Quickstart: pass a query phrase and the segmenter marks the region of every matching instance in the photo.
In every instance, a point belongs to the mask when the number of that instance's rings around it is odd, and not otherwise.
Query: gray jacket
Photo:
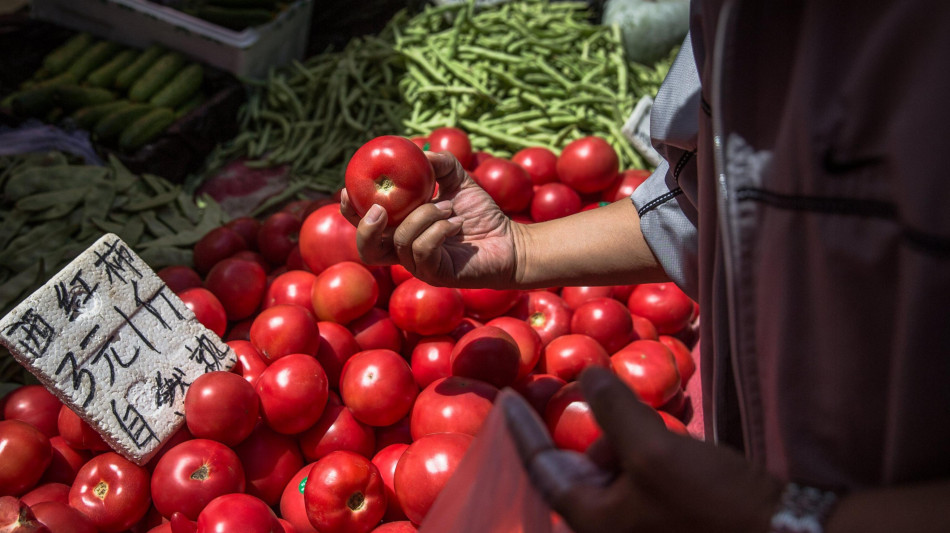
[[[950,175],[942,156],[950,154],[950,58],[950,3],[945,0],[756,2],[751,0],[693,0],[690,35],[656,100],[651,127],[655,147],[667,160],[633,196],[648,243],[674,281],[700,302],[704,409],[707,439],[742,449],[749,458],[783,479],[838,489],[950,477],[950,206]]]

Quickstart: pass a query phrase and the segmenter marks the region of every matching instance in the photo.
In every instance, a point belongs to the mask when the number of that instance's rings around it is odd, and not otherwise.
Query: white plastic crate
[[[254,78],[264,77],[270,68],[285,64],[294,59],[302,59],[306,50],[314,0],[297,0],[269,23],[239,31],[224,28],[174,9],[143,0],[34,0],[32,10],[34,17],[121,43],[142,48],[157,43],[234,74]]]

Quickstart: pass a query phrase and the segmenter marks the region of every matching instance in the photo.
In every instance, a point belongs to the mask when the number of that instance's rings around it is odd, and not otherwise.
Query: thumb
[[[439,187],[439,199],[443,199],[455,194],[472,180],[455,156],[448,152],[425,152],[433,168]]]

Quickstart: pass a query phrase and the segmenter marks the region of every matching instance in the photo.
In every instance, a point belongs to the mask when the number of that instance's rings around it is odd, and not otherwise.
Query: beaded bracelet
[[[825,523],[838,498],[834,492],[826,491],[793,483],[788,483],[783,491],[779,507],[772,518],[769,533],[823,533]]]

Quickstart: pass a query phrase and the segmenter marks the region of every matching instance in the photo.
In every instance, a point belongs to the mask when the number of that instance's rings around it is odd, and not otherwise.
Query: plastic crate
[[[125,44],[142,48],[150,44],[157,43],[233,74],[254,78],[264,78],[270,68],[288,63],[294,59],[302,59],[306,50],[314,0],[298,0],[292,3],[269,23],[239,31],[230,30],[197,18],[172,8],[143,0],[34,0],[32,10],[34,17]]]

